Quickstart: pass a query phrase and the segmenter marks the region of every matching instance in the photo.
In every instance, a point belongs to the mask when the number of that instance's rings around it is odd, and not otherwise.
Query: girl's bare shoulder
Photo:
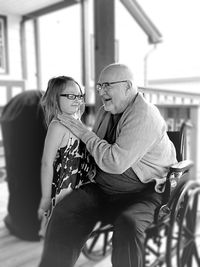
[[[64,135],[66,132],[66,127],[59,122],[59,120],[52,120],[48,127],[48,132],[52,133],[54,135]]]
[[[65,145],[66,144],[67,144],[69,138],[70,132],[68,128],[63,125],[60,121],[55,119],[56,120],[52,120],[49,126],[48,131],[51,131],[52,135],[53,135],[58,138],[61,139],[61,146]]]
[[[59,120],[55,119],[53,119],[49,125],[49,128],[52,128],[56,130],[66,130],[66,128]]]

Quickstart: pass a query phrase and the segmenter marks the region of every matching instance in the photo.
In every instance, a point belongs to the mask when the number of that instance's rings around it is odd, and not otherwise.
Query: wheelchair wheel
[[[199,203],[200,189],[200,185],[193,181],[194,182],[188,182],[180,191],[176,199],[173,204],[172,212],[171,217],[170,226],[168,230],[167,245],[167,251],[166,255],[167,267],[196,267],[200,266],[200,224],[198,227],[199,214],[200,210]]]
[[[166,233],[169,226],[169,220],[165,219],[162,223],[161,221],[157,226],[155,223],[154,227],[149,228],[146,232],[147,234],[144,245],[145,250],[144,251],[144,266],[147,267],[156,267],[167,266],[165,265],[166,245]]]
[[[85,256],[89,259],[95,261],[99,261],[111,253],[112,247],[112,226],[110,225],[102,225],[102,223],[101,222],[91,234],[82,251]]]

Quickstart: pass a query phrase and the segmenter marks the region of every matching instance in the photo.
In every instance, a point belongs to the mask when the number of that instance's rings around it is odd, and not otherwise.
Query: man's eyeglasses
[[[110,88],[111,86],[111,85],[120,83],[129,82],[129,80],[124,80],[120,81],[111,82],[97,83],[96,85],[96,89],[99,93],[101,90],[106,90]]]
[[[60,94],[60,96],[65,97],[70,100],[76,100],[74,99],[83,100],[84,99],[84,95],[80,95],[70,94]]]

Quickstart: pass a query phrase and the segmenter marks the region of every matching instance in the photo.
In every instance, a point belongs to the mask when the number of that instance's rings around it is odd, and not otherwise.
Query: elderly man
[[[74,265],[88,237],[98,220],[106,220],[114,225],[113,238],[112,267],[143,267],[143,247],[145,231],[149,224],[153,221],[155,210],[162,202],[162,188],[165,181],[169,166],[176,162],[175,148],[169,139],[166,132],[166,123],[155,106],[147,102],[137,90],[132,72],[126,65],[118,64],[111,64],[104,68],[100,75],[97,89],[104,105],[98,112],[93,132],[89,131],[81,122],[68,118],[67,127],[85,143],[88,150],[93,157],[97,168],[96,172],[95,183],[83,185],[64,198],[55,208],[48,226],[40,267],[70,267]]]

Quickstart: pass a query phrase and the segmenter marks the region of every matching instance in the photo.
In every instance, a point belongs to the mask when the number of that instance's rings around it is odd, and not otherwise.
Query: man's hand
[[[75,135],[79,138],[81,139],[82,135],[83,135],[87,132],[89,131],[85,125],[79,120],[76,119],[69,115],[70,116],[66,115],[63,116],[62,114],[61,117],[59,114],[58,118],[64,126],[65,126]]]

